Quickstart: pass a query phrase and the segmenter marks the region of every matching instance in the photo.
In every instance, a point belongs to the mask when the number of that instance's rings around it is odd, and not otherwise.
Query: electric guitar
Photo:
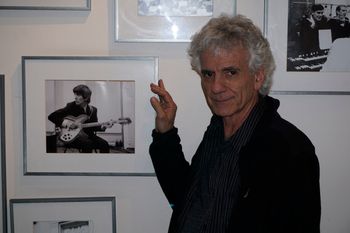
[[[68,116],[64,118],[62,125],[58,130],[59,132],[59,139],[65,143],[67,143],[71,142],[83,134],[86,134],[81,130],[84,128],[101,126],[105,125],[106,126],[112,126],[116,123],[123,125],[126,124],[130,124],[132,119],[128,118],[120,118],[117,120],[111,120],[106,122],[98,123],[100,122],[83,123],[89,118],[87,115],[83,114],[76,117],[72,116]],[[74,123],[76,127],[71,127]]]

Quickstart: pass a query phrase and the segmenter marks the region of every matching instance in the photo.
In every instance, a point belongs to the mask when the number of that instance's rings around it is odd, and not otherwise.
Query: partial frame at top
[[[53,10],[80,11],[90,11],[91,9],[91,0],[47,0],[43,1],[31,0],[0,0],[0,10]]]
[[[114,0],[115,4],[114,10],[115,12],[115,21],[114,25],[115,33],[115,42],[189,42],[191,36],[209,21],[212,17],[216,17],[223,13],[230,15],[236,15],[236,0],[206,0],[184,1],[175,1],[131,0]]]

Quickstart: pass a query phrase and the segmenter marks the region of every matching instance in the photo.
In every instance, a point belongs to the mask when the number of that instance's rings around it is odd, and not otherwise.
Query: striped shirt
[[[229,140],[224,140],[224,130],[222,120],[223,119],[214,115],[195,156],[197,157],[191,166],[196,168],[196,173],[194,176],[193,182],[189,189],[185,202],[184,207],[177,220],[176,229],[171,232],[186,233],[224,233],[228,227],[233,210],[234,211],[240,192],[240,176],[238,162],[240,149],[248,142],[263,112],[265,106],[264,101],[264,97],[260,99],[248,117],[242,125]]]

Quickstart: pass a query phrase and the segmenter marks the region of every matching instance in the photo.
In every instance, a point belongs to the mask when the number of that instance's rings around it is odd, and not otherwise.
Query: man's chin
[[[216,115],[221,117],[225,117],[229,115],[231,115],[229,111],[226,110],[228,109],[213,109],[212,112]]]

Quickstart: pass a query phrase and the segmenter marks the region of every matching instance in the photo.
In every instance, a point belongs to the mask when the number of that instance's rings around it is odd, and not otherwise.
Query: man
[[[67,147],[78,148],[84,153],[91,153],[95,149],[99,149],[99,153],[109,153],[109,143],[96,135],[95,131],[104,131],[108,128],[112,127],[113,123],[112,122],[108,122],[101,125],[98,123],[97,108],[89,104],[91,100],[91,95],[92,93],[89,87],[85,85],[77,85],[73,90],[75,100],[69,103],[63,108],[57,110],[49,115],[48,119],[56,125],[60,130],[64,130],[66,132],[66,136],[61,134],[61,138],[65,142]],[[97,123],[89,127],[82,127],[82,124],[87,124],[89,123]]]
[[[299,34],[301,53],[306,54],[317,52],[321,51],[320,45],[319,34],[319,30],[330,29],[330,24],[329,26],[328,18],[324,16],[324,7],[319,4],[315,4],[311,6],[311,14],[308,16],[303,16],[300,22],[300,29]]]
[[[346,17],[347,13],[347,7],[344,5],[338,5],[336,8],[336,16],[329,20],[330,28],[331,26],[332,38],[333,43],[336,39],[341,38],[346,38],[350,37],[350,25],[349,18]]]
[[[319,233],[320,213],[319,167],[313,144],[299,129],[280,117],[277,111],[279,104],[278,100],[268,96],[272,81],[272,76],[275,66],[269,44],[257,27],[246,17],[239,15],[234,17],[222,16],[210,20],[193,38],[188,51],[193,69],[199,74],[206,101],[213,114],[209,125],[190,165],[185,159],[174,122],[177,107],[171,96],[167,91],[162,80],[157,84],[151,84],[151,91],[160,97],[151,97],[151,103],[156,112],[156,122],[150,153],[157,177],[164,192],[173,209],[168,233],[221,233],[225,232],[240,233]]]

